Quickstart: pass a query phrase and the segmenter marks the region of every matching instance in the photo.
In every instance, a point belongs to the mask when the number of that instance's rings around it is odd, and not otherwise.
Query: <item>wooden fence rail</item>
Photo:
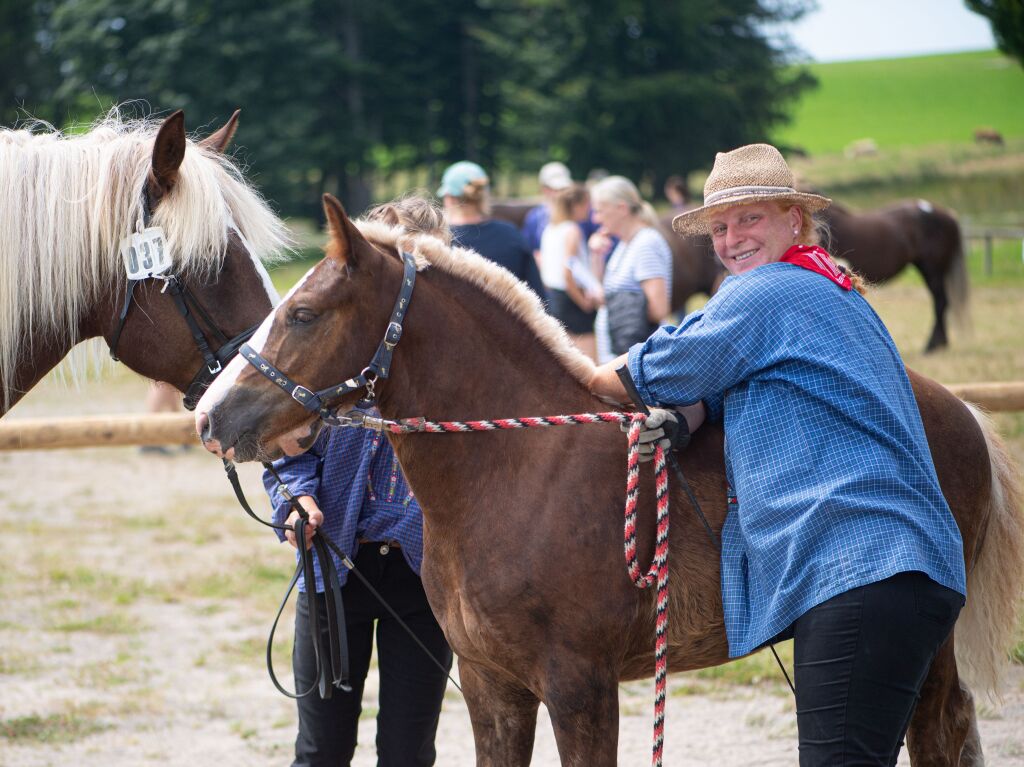
[[[0,421],[0,451],[59,449],[63,448],[191,444],[197,443],[192,413],[175,414],[134,414],[48,419],[11,419]],[[992,412],[1024,410],[1024,382],[950,384],[949,389],[962,398],[977,404]]]

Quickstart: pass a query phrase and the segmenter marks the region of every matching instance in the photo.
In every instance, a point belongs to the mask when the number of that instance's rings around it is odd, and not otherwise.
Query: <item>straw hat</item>
[[[673,219],[673,229],[681,235],[708,234],[707,216],[710,212],[734,206],[769,200],[777,200],[800,206],[812,213],[828,207],[831,203],[830,199],[819,195],[799,192],[794,187],[794,177],[784,158],[776,148],[767,144],[752,144],[727,152],[717,154],[713,168],[704,186],[704,206],[680,214]]]

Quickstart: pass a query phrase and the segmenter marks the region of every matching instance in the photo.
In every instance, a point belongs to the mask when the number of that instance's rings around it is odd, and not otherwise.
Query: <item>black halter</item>
[[[230,339],[223,334],[206,311],[185,284],[174,274],[164,277],[150,278],[162,280],[165,284],[161,292],[169,292],[179,313],[187,324],[204,362],[187,388],[183,400],[183,406],[190,411],[194,410],[201,396],[220,372],[225,364],[233,358],[240,348],[257,331],[258,323]],[[111,358],[119,362],[116,352],[133,300],[135,288],[142,280],[129,279],[125,299],[120,313],[117,326],[109,346]],[[152,206],[147,189],[143,194],[143,227],[149,227],[152,219]],[[211,350],[209,341],[196,320],[195,314],[199,315],[210,330],[217,347],[215,352]]]
[[[412,255],[403,252],[404,272],[401,289],[395,302],[388,328],[371,361],[358,375],[341,383],[315,392],[296,383],[246,343],[240,347],[243,359],[276,384],[302,406],[330,425],[339,425],[338,418],[330,408],[331,403],[346,394],[359,389],[365,389],[364,404],[371,404],[375,397],[375,385],[378,380],[388,378],[394,349],[402,335],[402,324],[411,299],[416,277],[416,265]]]

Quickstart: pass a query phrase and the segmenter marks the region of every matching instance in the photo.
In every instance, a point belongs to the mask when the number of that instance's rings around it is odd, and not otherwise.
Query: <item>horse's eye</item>
[[[301,307],[292,311],[289,318],[290,324],[307,324],[315,320],[317,316],[314,312],[306,308],[301,308]]]

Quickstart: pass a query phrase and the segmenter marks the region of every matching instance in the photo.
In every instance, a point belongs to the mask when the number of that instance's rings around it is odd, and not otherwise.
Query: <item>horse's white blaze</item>
[[[255,250],[250,244],[243,234],[237,227],[233,227],[242,244],[247,251],[253,264],[255,270],[261,279],[264,288],[273,307],[277,307],[281,300],[276,288],[273,283],[271,278],[262,261],[256,254]]]
[[[236,382],[238,377],[249,364],[239,355],[234,358],[217,377],[198,402],[195,412],[197,421],[200,415],[211,411],[226,395]],[[278,302],[274,308],[261,324],[248,343],[256,352],[262,352],[267,340],[277,312],[310,276],[316,267],[313,267],[293,286],[283,299]],[[269,290],[274,290],[272,284]]]

